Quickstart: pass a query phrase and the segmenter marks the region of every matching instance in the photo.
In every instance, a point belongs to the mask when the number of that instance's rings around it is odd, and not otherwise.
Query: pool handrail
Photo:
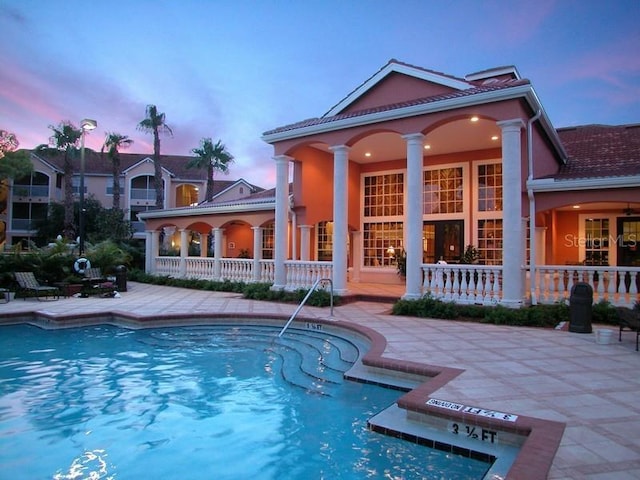
[[[333,284],[332,279],[328,278],[319,278],[313,285],[309,290],[303,299],[279,333],[277,337],[281,337],[292,322],[295,318],[313,292],[321,282],[329,282],[330,286],[330,316],[333,317]]]

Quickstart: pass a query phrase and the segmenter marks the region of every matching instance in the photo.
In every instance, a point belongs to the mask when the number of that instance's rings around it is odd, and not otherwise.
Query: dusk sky
[[[175,136],[160,139],[163,154],[189,155],[204,136],[223,141],[236,160],[225,179],[243,178],[266,189],[275,185],[275,166],[272,147],[260,140],[264,131],[323,114],[392,59],[460,77],[496,66],[515,65],[522,76],[530,80],[555,127],[597,123],[614,124],[640,123],[640,0],[495,0],[418,1],[402,0],[247,1],[181,0],[110,0],[105,2],[66,0],[0,0],[0,128],[15,133],[23,149],[49,142],[50,126],[68,119],[77,126],[82,118],[96,119],[99,127],[87,137],[87,146],[99,150],[107,131],[129,135],[135,142],[127,153],[153,153],[152,136],[136,130],[148,104],[156,104]]]

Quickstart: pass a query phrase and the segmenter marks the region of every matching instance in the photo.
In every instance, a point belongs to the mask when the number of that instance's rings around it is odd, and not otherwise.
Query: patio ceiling
[[[499,148],[501,144],[500,129],[495,122],[481,119],[475,122],[465,119],[461,119],[446,124],[429,133],[425,138],[424,142],[429,148],[424,150],[427,156],[439,155],[457,152],[461,152]],[[406,142],[399,134],[388,132],[370,134],[353,145],[349,153],[349,160],[362,164],[373,163],[406,158]],[[312,147],[328,152],[328,145],[316,143]]]

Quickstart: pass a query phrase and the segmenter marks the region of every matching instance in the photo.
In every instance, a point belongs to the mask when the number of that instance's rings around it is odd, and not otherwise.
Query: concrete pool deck
[[[383,357],[465,370],[433,393],[435,397],[452,402],[564,423],[566,427],[548,477],[552,479],[640,479],[640,353],[635,351],[635,334],[625,332],[619,344],[616,328],[611,344],[603,345],[595,343],[595,334],[581,334],[558,330],[500,326],[451,321],[391,316],[389,303],[357,301],[334,308],[334,319],[365,326],[383,335],[388,342]],[[120,298],[62,298],[58,301],[39,302],[34,299],[16,300],[0,305],[0,320],[8,314],[24,312],[41,312],[54,317],[117,312],[153,317],[177,314],[278,315],[288,319],[297,305],[245,300],[239,294],[180,289],[129,282],[128,289]],[[304,307],[300,315],[306,318],[328,320],[329,308]]]

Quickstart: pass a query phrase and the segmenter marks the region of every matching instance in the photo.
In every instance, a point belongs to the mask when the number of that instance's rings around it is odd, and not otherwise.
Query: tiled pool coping
[[[301,316],[296,319],[296,326],[305,321],[353,331],[367,338],[371,343],[371,347],[362,359],[362,364],[367,368],[428,379],[401,397],[398,402],[399,407],[406,410],[408,415],[434,417],[488,429],[511,433],[525,438],[518,454],[507,474],[506,479],[528,480],[541,480],[547,478],[565,428],[564,423],[518,415],[514,423],[426,404],[433,393],[461,374],[465,370],[383,357],[387,344],[386,338],[378,332],[365,326],[343,321],[331,321]],[[51,313],[45,311],[8,312],[0,317],[0,324],[30,323],[46,328],[64,328],[94,324],[111,324],[135,328],[214,323],[224,320],[253,323],[261,319],[287,321],[282,315],[263,313],[225,313],[217,314],[171,313],[149,316],[126,312],[110,311],[69,314]],[[455,398],[441,399],[455,403]]]

